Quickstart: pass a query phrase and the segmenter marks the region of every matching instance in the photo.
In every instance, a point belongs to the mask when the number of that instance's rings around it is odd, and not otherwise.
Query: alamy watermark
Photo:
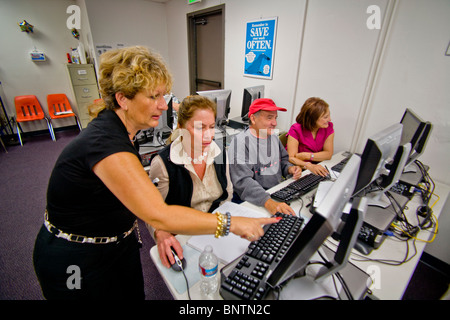
[[[381,289],[381,271],[379,266],[375,265],[369,265],[366,270],[366,272],[370,277],[372,281],[372,283],[369,288],[370,289]]]
[[[81,289],[81,278],[82,280],[81,274],[81,270],[79,266],[75,265],[71,265],[67,268],[66,273],[71,275],[66,279],[66,285],[69,290],[80,289]]]
[[[379,6],[377,5],[371,5],[367,8],[366,13],[371,15],[366,19],[366,25],[369,30],[374,30],[374,29],[378,30],[381,29],[381,11]]]
[[[71,5],[67,7],[66,12],[66,13],[71,14],[67,19],[66,21],[66,25],[69,30],[73,29],[73,28],[77,29],[81,29],[81,10],[79,6],[77,5]]]

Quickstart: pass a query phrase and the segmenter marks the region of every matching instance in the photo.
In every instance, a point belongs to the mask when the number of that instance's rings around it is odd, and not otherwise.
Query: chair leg
[[[77,116],[75,114],[75,117],[74,115],[75,119],[81,133],[82,129],[81,124]]]
[[[1,134],[0,136],[0,141],[3,148],[6,153],[8,153],[8,152],[4,143]]]
[[[51,137],[53,141],[56,141],[56,138],[54,132],[53,127],[50,120],[46,118],[44,119],[48,122],[47,123],[50,133]]]
[[[23,131],[21,127],[19,122],[17,122],[14,118],[14,123],[15,123],[18,136],[20,145],[23,146],[23,143],[20,133],[21,130],[23,134]]]
[[[21,138],[19,130],[17,130],[17,134],[19,137],[19,141],[21,146],[23,147],[22,136]]]

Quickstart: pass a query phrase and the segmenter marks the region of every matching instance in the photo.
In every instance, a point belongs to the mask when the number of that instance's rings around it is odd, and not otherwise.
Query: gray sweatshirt
[[[280,183],[283,177],[288,177],[288,168],[293,165],[288,161],[289,157],[287,152],[281,143],[277,135],[273,134],[266,139],[258,138],[251,134],[250,130],[246,129],[234,137],[229,147],[228,151],[230,166],[230,174],[234,190],[240,197],[243,201],[247,201],[258,206],[264,206],[265,202],[270,198],[270,194],[266,190]]]

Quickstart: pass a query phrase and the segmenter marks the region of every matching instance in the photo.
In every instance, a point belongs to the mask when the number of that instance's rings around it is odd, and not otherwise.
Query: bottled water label
[[[210,277],[216,275],[218,269],[218,265],[210,269],[206,269],[199,265],[200,271],[201,274],[206,277]]]

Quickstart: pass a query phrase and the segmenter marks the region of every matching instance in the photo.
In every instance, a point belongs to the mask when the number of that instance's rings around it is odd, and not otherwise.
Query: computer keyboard
[[[267,225],[263,228],[265,232],[262,238],[249,244],[247,251],[226,278],[222,277],[222,283],[220,289],[220,293],[224,299],[259,300],[264,298],[270,289],[266,282],[269,275],[268,270],[275,270],[285,254],[300,232],[304,218],[278,213],[274,216],[283,217],[278,223]]]
[[[319,175],[310,174],[303,176],[299,179],[291,183],[285,187],[271,194],[271,197],[275,200],[288,203],[293,200],[305,194],[316,187],[322,181],[329,179],[329,176],[324,177]]]
[[[343,169],[351,157],[351,155],[342,160],[331,168],[334,171],[340,173]]]

